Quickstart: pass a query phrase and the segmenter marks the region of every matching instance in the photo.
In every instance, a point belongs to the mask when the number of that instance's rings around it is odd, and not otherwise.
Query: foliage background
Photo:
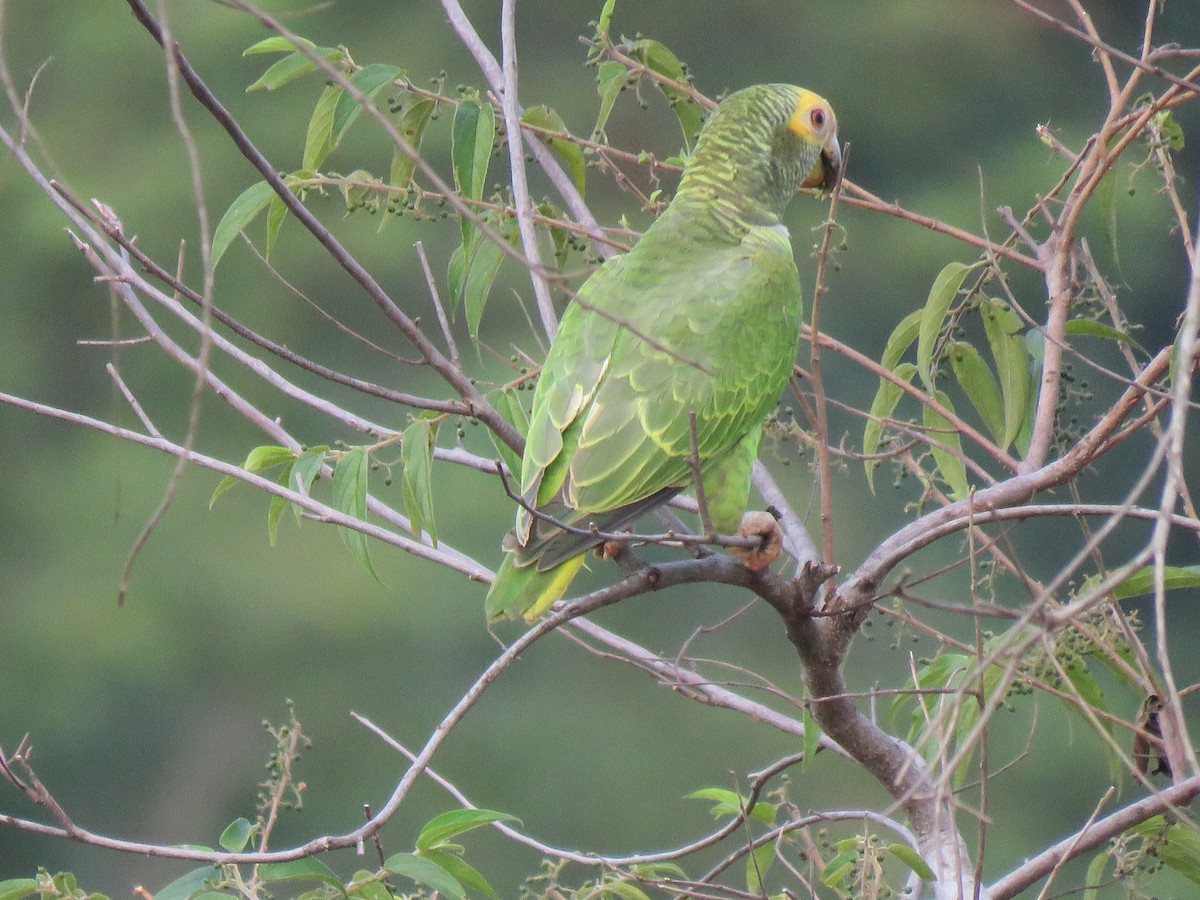
[[[346,717],[351,708],[416,744],[497,651],[482,619],[483,587],[394,551],[375,551],[383,586],[358,567],[331,529],[285,521],[277,549],[266,543],[264,499],[240,488],[207,511],[215,476],[194,471],[137,565],[127,606],[116,607],[116,588],[128,549],[161,496],[172,460],[0,405],[6,476],[0,495],[0,741],[9,750],[30,732],[40,774],[81,823],[131,837],[210,844],[235,815],[249,815],[269,744],[260,722],[281,719],[291,697],[314,744],[299,765],[308,787],[304,812],[282,822],[275,844],[352,826],[390,788],[403,763]],[[711,95],[757,81],[798,81],[834,103],[854,179],[883,197],[963,227],[1049,187],[1060,170],[1032,129],[1047,122],[1067,145],[1078,144],[1104,111],[1101,78],[1085,47],[997,0],[678,2],[618,4],[615,29],[658,37],[690,64],[700,88]],[[682,795],[760,767],[791,748],[783,737],[728,713],[687,704],[648,680],[556,640],[543,642],[500,681],[450,740],[436,764],[479,804],[519,815],[530,832],[559,845],[620,852],[698,834],[709,824],[706,806]],[[169,119],[161,54],[121,3],[12,0],[5,7],[6,54],[19,85],[43,64],[29,107],[62,177],[80,196],[104,199],[152,254],[171,260],[180,236],[196,243],[185,154]],[[0,161],[0,390],[71,408],[127,417],[102,368],[110,353],[75,341],[112,335],[108,303],[43,199],[9,160]],[[922,302],[937,269],[963,252],[949,238],[842,207],[848,245],[832,278],[822,327],[876,357],[896,320]],[[248,18],[214,4],[175,0],[167,8],[184,50],[271,159],[295,168],[318,81],[303,82],[273,95],[243,93],[263,65],[240,50],[264,35]],[[339,2],[317,5],[277,2],[268,7],[320,44],[345,43],[358,61],[402,64],[414,78],[446,72],[448,85],[482,83],[434,3]],[[993,816],[1021,827],[990,836],[984,880],[1082,822],[1109,774],[1096,740],[1073,734],[1063,718],[1064,767],[993,792]],[[589,133],[597,99],[581,43],[600,5],[592,0],[526,0],[517,7],[523,103],[553,105],[576,133]],[[1185,286],[1185,262],[1150,178],[1117,191],[1121,274],[1151,344],[1168,340]],[[320,322],[264,274],[244,247],[235,246],[219,271],[217,303],[334,364],[406,389],[421,373],[363,358],[355,345],[328,340]],[[87,888],[125,897],[135,883],[155,889],[185,869],[0,830],[0,878],[30,874],[37,865],[78,872]],[[336,226],[394,295],[427,305],[411,242],[422,239],[441,272],[458,234],[452,223],[379,222],[361,215]],[[511,507],[491,482],[464,471],[436,474],[442,534],[492,565]],[[741,602],[731,591],[673,591],[602,614],[654,649],[670,653],[697,627],[721,620]],[[293,224],[284,228],[276,258],[288,278],[340,316],[401,350]],[[692,649],[754,663],[797,693],[798,667],[770,612],[754,611]],[[165,432],[182,434],[191,382],[151,352],[123,352],[123,373]],[[853,558],[902,514],[881,471],[882,501],[872,504],[855,469],[838,482],[839,551]],[[189,105],[214,218],[256,176],[194,105]],[[608,128],[613,144],[668,155],[677,150],[678,128],[659,105],[644,113],[626,96]],[[810,769],[792,788],[800,806],[873,804],[880,796],[874,783],[846,779],[832,759]],[[857,642],[855,688],[901,679],[916,645],[875,623],[878,640]],[[469,837],[472,861],[508,897],[537,861],[480,832]],[[261,440],[211,399],[204,404],[203,447],[235,458]],[[429,783],[383,835],[385,849],[402,850],[424,819],[454,803]],[[1116,0],[1089,5],[1101,33],[1117,46],[1134,47],[1144,10]],[[386,170],[388,150],[360,123],[329,166]],[[647,222],[632,196],[593,175],[588,194],[603,221]],[[498,348],[524,331],[503,283],[484,322]],[[1200,170],[1200,127],[1193,104],[1179,113],[1189,143],[1178,162],[1192,198]],[[1200,23],[1188,2],[1168,2],[1159,32],[1196,46]],[[800,261],[824,208],[800,200],[788,214]],[[311,444],[347,438],[295,409],[276,410]],[[845,401],[867,405],[875,385],[850,381],[833,359],[827,377]],[[497,3],[463,3],[495,47]],[[1196,617],[1181,613],[1171,627],[1181,646],[1199,637]],[[433,127],[425,150],[446,171],[446,129]],[[1028,730],[1015,726],[992,752],[1019,752]],[[802,498],[812,479],[798,463],[784,486]],[[1119,497],[1125,487],[1116,468],[1095,473]],[[3,792],[0,809],[32,816],[12,791]],[[360,403],[361,412],[386,422],[396,411]],[[327,222],[342,216],[336,193],[323,203]],[[1090,230],[1098,255],[1107,244],[1099,221]]]

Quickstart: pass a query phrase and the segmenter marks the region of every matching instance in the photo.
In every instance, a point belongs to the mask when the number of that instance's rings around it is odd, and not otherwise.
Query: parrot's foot
[[[782,533],[774,517],[769,513],[762,510],[745,514],[736,534],[740,536],[750,536],[760,538],[758,546],[745,548],[739,547],[731,548],[731,552],[749,569],[756,571],[764,569],[779,556],[782,550]]]

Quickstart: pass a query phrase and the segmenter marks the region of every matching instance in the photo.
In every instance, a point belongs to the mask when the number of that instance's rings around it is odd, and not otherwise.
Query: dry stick
[[[557,319],[547,282],[542,273],[542,266],[537,234],[534,228],[522,140],[517,83],[517,57],[515,27],[515,0],[502,0],[501,25],[503,88],[501,102],[506,131],[514,205],[523,249],[529,264],[528,269],[543,330],[548,340],[552,340],[557,329]]]
[[[211,310],[213,317],[240,337],[304,371],[309,372],[331,382],[348,387],[365,394],[415,408],[460,415],[471,415],[471,407],[463,401],[433,399],[398,391],[347,375],[307,359],[289,348],[256,332],[214,305]],[[202,296],[165,269],[141,250],[133,239],[126,236],[114,220],[101,220],[64,186],[56,181],[49,182],[55,191],[124,250],[152,277],[195,305],[202,305]]]
[[[185,452],[177,458],[159,504],[146,522],[130,550],[118,585],[117,604],[122,607],[128,591],[136,560],[170,507],[187,466],[188,455],[194,446],[198,435],[200,413],[212,348],[212,319],[214,273],[211,256],[211,235],[198,149],[182,111],[178,69],[172,55],[164,49],[164,55],[172,120],[185,148],[190,171],[200,244],[202,276],[200,344],[196,357],[197,364],[190,399],[186,434],[182,445]],[[165,47],[172,44],[164,0],[157,0]],[[107,219],[107,210],[102,208],[101,217]]]
[[[1176,364],[1172,389],[1172,409],[1166,432],[1166,472],[1159,508],[1162,516],[1155,524],[1152,536],[1156,624],[1155,633],[1161,678],[1169,699],[1162,711],[1170,717],[1172,728],[1163,728],[1172,769],[1181,775],[1184,763],[1193,775],[1200,775],[1200,768],[1183,717],[1180,697],[1168,651],[1165,572],[1168,540],[1170,536],[1172,515],[1185,482],[1183,457],[1194,364],[1200,327],[1200,265],[1193,265],[1184,318],[1175,346]],[[1200,256],[1200,237],[1198,237],[1195,258]]]
[[[441,353],[359,262],[291,191],[266,159],[195,71],[177,44],[171,48],[184,81],[196,98],[225,130],[243,155],[272,187],[290,211],[363,290],[391,322],[398,327],[439,375],[458,392],[470,409],[470,414],[481,421],[509,446],[520,453],[523,442],[518,432],[490,405],[465,374]],[[140,0],[127,0],[137,19],[161,45],[163,41],[161,29]],[[375,108],[368,102],[363,108]],[[502,240],[501,247],[509,247]]]
[[[810,344],[810,368],[814,389],[817,420],[817,445],[820,491],[820,512],[823,542],[823,560],[828,564],[834,563],[833,504],[829,444],[828,414],[820,355],[820,342],[814,339]],[[825,270],[836,225],[837,208],[842,194],[844,174],[848,163],[851,146],[847,142],[842,151],[842,166],[833,189],[822,242],[818,252],[811,321],[812,335],[820,335],[821,300],[825,292]]]

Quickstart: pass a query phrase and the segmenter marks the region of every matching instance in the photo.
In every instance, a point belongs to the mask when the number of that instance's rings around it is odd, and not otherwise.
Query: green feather
[[[736,530],[748,501],[750,469],[757,452],[764,418],[776,402],[791,372],[801,324],[801,289],[788,234],[779,221],[784,207],[802,181],[826,180],[838,153],[832,113],[819,97],[788,85],[763,85],[731,94],[710,118],[691,157],[673,202],[629,253],[606,263],[583,285],[563,317],[536,387],[520,481],[521,495],[544,514],[573,526],[619,529],[647,509],[692,486],[692,413],[705,493],[714,526],[723,534]],[[522,509],[505,545],[508,552],[487,599],[488,616],[537,616],[564,593],[594,538],[568,533]],[[808,110],[818,103],[830,122],[820,133],[807,133]]]

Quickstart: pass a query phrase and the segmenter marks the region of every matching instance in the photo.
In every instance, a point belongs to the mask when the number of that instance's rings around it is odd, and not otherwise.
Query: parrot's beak
[[[841,149],[835,132],[830,138],[821,152],[819,162],[801,186],[810,188],[819,187],[826,192],[831,191],[837,182],[842,166],[842,158]]]

